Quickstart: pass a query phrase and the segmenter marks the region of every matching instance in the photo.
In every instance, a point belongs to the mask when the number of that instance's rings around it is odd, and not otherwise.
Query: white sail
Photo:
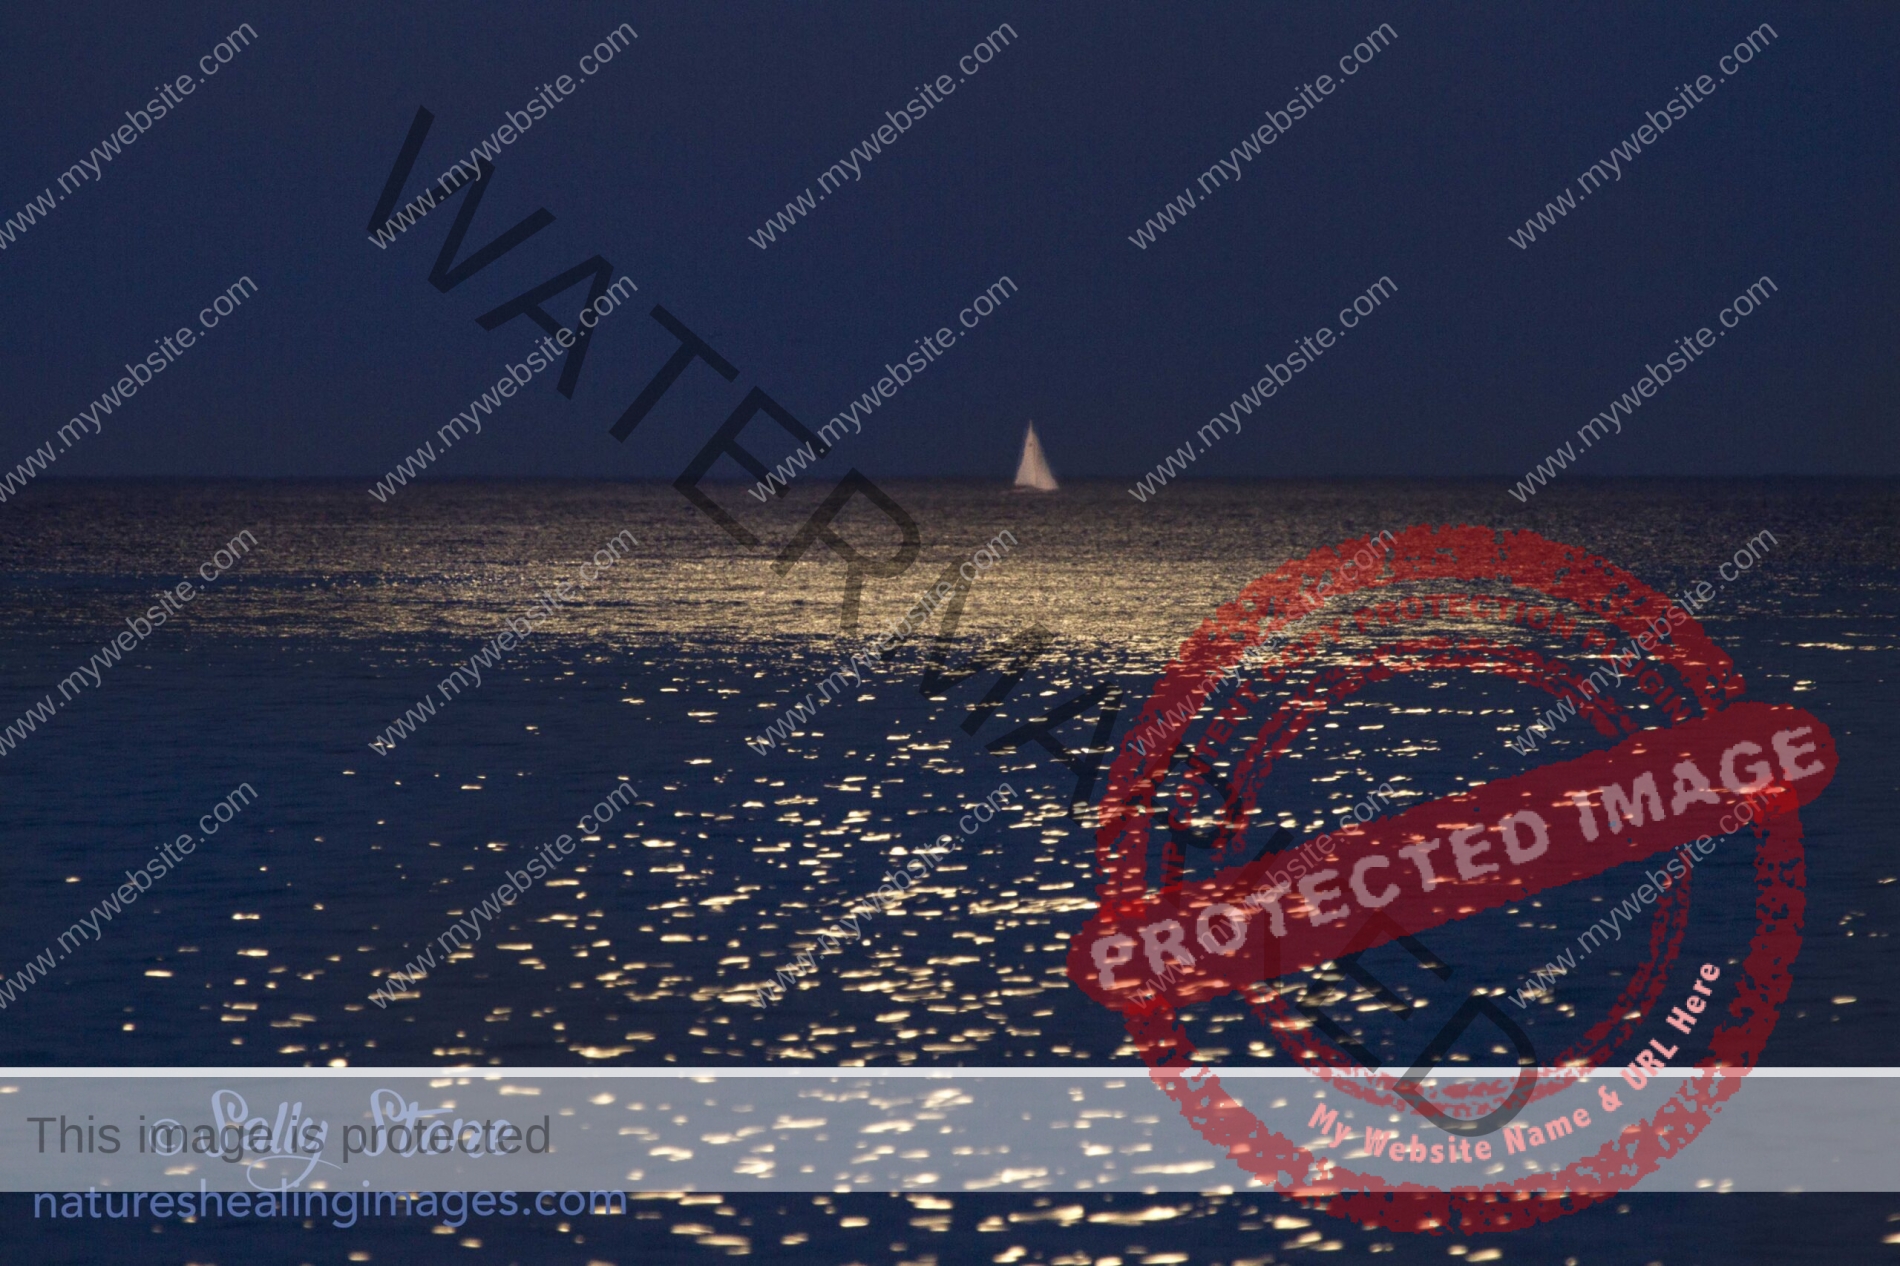
[[[1015,488],[1047,492],[1058,490],[1058,485],[1048,465],[1032,422],[1027,429],[1023,450],[1015,478]]]

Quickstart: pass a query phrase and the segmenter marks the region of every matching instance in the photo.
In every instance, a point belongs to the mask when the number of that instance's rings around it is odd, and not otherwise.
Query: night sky
[[[1382,275],[1399,291],[1194,468],[1195,476],[1519,476],[1764,274],[1778,292],[1578,467],[1583,475],[1896,474],[1896,129],[1900,11],[1889,4],[1681,6],[1378,5],[1161,7],[854,5],[333,5],[9,6],[0,21],[0,221],[15,213],[242,22],[259,37],[0,255],[7,390],[0,404],[0,468],[11,468],[241,275],[259,292],[58,463],[50,477],[163,475],[376,477],[435,432],[543,337],[525,318],[485,332],[474,318],[598,253],[640,293],[601,324],[570,402],[546,373],[430,475],[673,478],[753,386],[815,429],[1004,275],[1021,289],[873,416],[820,470],[1008,478],[1026,418],[1035,418],[1058,477],[1130,477],[1149,469]],[[502,151],[460,258],[542,206],[555,222],[445,295],[427,280],[465,192],[383,251],[363,231],[419,105],[436,116],[404,202],[624,21],[639,39]],[[1764,21],[1778,37],[1527,250],[1508,236]],[[763,223],[1005,21],[1017,37],[766,251],[747,240]],[[1128,235],[1324,72],[1337,89],[1145,251]],[[696,362],[624,445],[605,432],[679,344],[647,315],[658,302],[739,368],[731,383]],[[1337,62],[1383,22],[1398,38],[1342,83]],[[762,422],[747,433],[773,459],[791,445]],[[579,309],[578,289],[547,303],[565,321]]]

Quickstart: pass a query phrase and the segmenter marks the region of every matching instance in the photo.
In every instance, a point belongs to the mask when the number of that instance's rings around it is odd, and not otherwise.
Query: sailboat
[[[1014,486],[1017,491],[1031,491],[1050,492],[1058,490],[1058,485],[1048,465],[1032,421],[1027,427],[1022,454],[1015,477]]]

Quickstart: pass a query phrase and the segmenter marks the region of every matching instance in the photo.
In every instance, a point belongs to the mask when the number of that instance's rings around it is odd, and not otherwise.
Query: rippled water
[[[780,579],[765,552],[741,550],[667,487],[595,484],[421,486],[382,508],[355,489],[313,484],[57,485],[0,519],[9,713],[49,691],[145,602],[245,529],[258,548],[0,763],[15,869],[4,898],[16,958],[52,941],[129,867],[246,781],[258,803],[5,1017],[6,1059],[57,1063],[93,1040],[146,1062],[935,1061],[977,1063],[1128,1058],[1126,1035],[1066,982],[1062,954],[1093,903],[1094,841],[1066,810],[1074,781],[1037,747],[992,756],[985,743],[1095,681],[1116,680],[1130,696],[1116,739],[1181,640],[1249,580],[1314,547],[1415,523],[1507,521],[1601,553],[1667,592],[1695,583],[1766,528],[1778,544],[1708,606],[1705,623],[1759,698],[1803,704],[1828,721],[1843,745],[1840,779],[1809,817],[1811,909],[1795,1000],[1774,1047],[1789,1063],[1878,1061],[1892,1011],[1866,957],[1895,924],[1876,798],[1889,791],[1896,548],[1891,487],[1633,482],[1554,490],[1526,513],[1481,484],[1338,483],[1182,485],[1146,507],[1103,485],[1035,499],[976,485],[893,484],[922,527],[926,553],[907,575],[869,585],[861,629],[884,628],[950,563],[1007,529],[1019,543],[973,587],[949,661],[1040,623],[1053,643],[976,739],[961,727],[993,672],[929,701],[919,691],[925,644],[910,643],[764,756],[745,745],[863,642],[838,633],[842,568],[811,558]],[[1274,812],[1295,830],[1315,830],[1384,779],[1421,796],[1507,773],[1520,758],[1502,747],[1547,701],[1511,684],[1409,679],[1355,699],[1297,755],[1312,769],[1275,787]],[[1021,802],[960,846],[935,878],[771,1009],[748,1005],[754,988],[879,882],[890,861],[934,837],[1003,781]],[[462,958],[437,970],[385,1013],[365,996],[624,778],[640,799]],[[388,756],[367,742],[623,527],[640,545]],[[1505,987],[1590,920],[1557,900],[1463,952],[1486,981]],[[1208,1052],[1274,1058],[1272,1035],[1217,1007]],[[748,519],[766,540],[783,539],[813,497]],[[1604,742],[1579,722],[1557,744]],[[873,516],[843,528],[876,541]],[[1096,714],[1065,731],[1081,747]]]
[[[1891,483],[1577,482],[1520,507],[1492,483],[1319,482],[1182,484],[1139,506],[1118,486],[1081,485],[1045,498],[959,483],[891,483],[922,531],[923,556],[905,575],[868,584],[858,636],[840,633],[841,567],[817,553],[779,575],[769,549],[744,550],[666,486],[605,484],[424,484],[379,507],[355,485],[52,483],[0,513],[0,714],[9,719],[51,691],[152,600],[245,530],[258,547],[0,761],[0,813],[11,848],[2,904],[11,973],[172,837],[245,782],[257,801],[3,1014],[0,1059],[8,1063],[897,1063],[1130,1062],[1134,1051],[1118,1022],[1067,982],[1063,955],[1094,906],[1095,839],[1068,809],[1075,779],[1035,746],[993,755],[987,743],[1098,682],[1126,691],[1116,744],[1182,640],[1249,581],[1314,548],[1420,523],[1518,526],[1596,552],[1670,594],[1705,578],[1765,529],[1775,545],[1710,603],[1702,621],[1758,699],[1799,704],[1827,721],[1840,745],[1840,774],[1805,818],[1809,869],[1805,943],[1770,1060],[1814,1064],[1890,1063],[1897,1025],[1883,942],[1900,924],[1885,808],[1892,803],[1897,631],[1895,489]],[[1382,782],[1427,797],[1526,768],[1505,746],[1550,700],[1505,680],[1416,676],[1356,696],[1298,750],[1265,803],[1297,835],[1318,831]],[[1040,624],[1050,645],[974,738],[963,728],[994,670],[927,698],[919,687],[930,642],[912,640],[764,755],[746,745],[956,563],[1005,530],[1017,543],[975,584],[946,653],[950,666]],[[1398,957],[1381,968],[1415,1005],[1441,1005],[1473,988],[1511,989],[1593,919],[1588,896],[1556,897],[1426,938],[1461,974],[1441,992]],[[962,842],[939,873],[769,1008],[750,1004],[758,986],[877,886],[885,871],[1007,781],[1019,802]],[[638,799],[472,945],[381,1009],[368,995],[624,779]],[[639,545],[386,756],[368,743],[623,528]],[[1542,1055],[1572,1043],[1639,958],[1632,943],[1600,957],[1603,973],[1521,1013]],[[1281,1032],[1233,999],[1187,1017],[1206,1059],[1286,1061]],[[1382,1057],[1407,1059],[1418,1037],[1354,981],[1320,971],[1315,995]],[[1746,857],[1716,856],[1695,925],[1717,939],[1746,927]],[[813,509],[815,489],[762,510],[730,487],[715,492],[762,540],[779,545]],[[839,528],[871,554],[896,546],[889,523],[853,508]],[[1542,760],[1608,744],[1580,721],[1549,742]],[[1349,629],[1318,667],[1370,650]],[[1093,711],[1064,730],[1071,748],[1087,742]]]

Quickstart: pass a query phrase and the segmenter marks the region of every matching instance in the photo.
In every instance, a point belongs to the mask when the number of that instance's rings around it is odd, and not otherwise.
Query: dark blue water
[[[662,485],[424,484],[382,507],[352,484],[50,483],[0,515],[0,727],[49,694],[61,707],[0,759],[0,815],[11,848],[0,910],[10,977],[153,854],[246,783],[256,798],[172,872],[0,1012],[0,1061],[10,1064],[1112,1064],[1136,1060],[1121,1025],[1067,981],[1063,955],[1094,907],[1094,836],[1071,806],[1078,779],[1039,747],[989,752],[996,737],[1103,683],[1125,693],[1115,744],[1182,640],[1247,582],[1311,548],[1423,522],[1525,527],[1605,556],[1663,592],[1716,583],[1702,622],[1759,700],[1802,705],[1829,724],[1841,749],[1834,785],[1805,813],[1808,910],[1792,993],[1765,1058],[1779,1064],[1890,1064],[1898,1037],[1888,938],[1900,924],[1889,832],[1900,637],[1892,483],[1575,481],[1522,508],[1490,483],[1322,482],[1177,485],[1139,508],[1120,486],[1084,485],[1041,499],[968,484],[892,484],[923,529],[924,554],[906,574],[869,583],[856,635],[840,631],[843,568],[815,554],[782,576]],[[810,1197],[779,1197],[725,1217],[656,1200],[671,1225],[753,1220],[749,1243],[807,1260],[988,1259],[1018,1243],[1042,1261],[1187,1252],[1193,1261],[1273,1256],[1305,1232],[1245,1229],[1299,1216],[1344,1245],[1443,1255],[1444,1243],[1373,1234],[1268,1200],[1192,1201],[1128,1239],[1100,1199],[1053,1198],[1084,1216],[1026,1221],[1035,1199],[953,1198],[955,1234],[913,1225],[943,1215],[880,1197],[865,1205],[871,1239],[813,1215]],[[1406,679],[1356,697],[1274,777],[1272,816],[1304,839],[1384,782],[1431,797],[1611,742],[1577,721],[1526,760],[1504,746],[1551,701],[1500,679]],[[1597,917],[1581,893],[1440,930],[1428,939],[1459,971],[1447,987],[1395,957],[1367,962],[1429,1007],[1485,987],[1508,992]],[[1500,1245],[1506,1260],[1570,1251],[1588,1261],[1695,1261],[1775,1220],[1773,1199],[1746,1225],[1710,1199],[1583,1215]],[[768,1009],[750,1005],[757,988],[905,857],[1006,781],[1020,796],[933,880]],[[972,588],[953,639],[909,641],[763,755],[748,745],[956,562],[1006,530],[1016,543]],[[379,1007],[369,996],[528,857],[624,780],[637,799],[468,950]],[[624,529],[639,543],[386,755],[369,745],[448,674]],[[1632,939],[1517,1017],[1547,1059],[1598,1019],[1640,957]],[[184,609],[68,701],[57,686],[156,598],[244,531],[257,543]],[[964,729],[995,668],[928,698],[919,686],[933,648],[952,669],[1038,625],[1047,647],[973,737]],[[1741,847],[1708,863],[1685,955],[1719,952],[1749,929],[1750,861]],[[1275,1032],[1233,1000],[1184,1016],[1207,1059],[1287,1062]],[[1418,1036],[1339,976],[1308,978],[1359,1043],[1400,1064]],[[1839,1232],[1875,1253],[1885,1224],[1853,1201]],[[1766,530],[1774,542],[1729,583],[1717,568]],[[760,516],[802,522],[817,495],[801,490]],[[1099,708],[1062,729],[1071,750],[1089,742]],[[549,1240],[522,1260],[589,1260]],[[1475,1040],[1452,1058],[1493,1060],[1491,1040]],[[874,514],[842,526],[877,541]]]

